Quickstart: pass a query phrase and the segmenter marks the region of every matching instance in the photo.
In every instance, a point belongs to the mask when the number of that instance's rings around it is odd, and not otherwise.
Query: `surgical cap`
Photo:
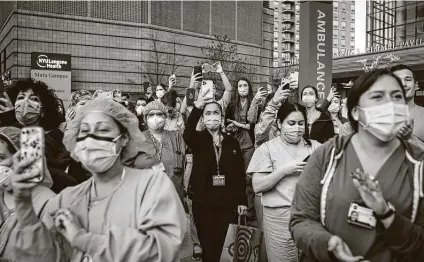
[[[167,110],[165,106],[162,102],[157,101],[153,101],[149,103],[145,106],[145,107],[143,111],[144,119],[146,122],[147,115],[148,115],[150,111],[154,110],[158,110],[162,112],[166,115],[167,115]]]
[[[10,126],[6,126],[8,127],[1,127],[0,130],[0,136],[3,140],[4,139],[14,147],[16,151],[19,151],[20,145],[20,136],[21,130],[18,128]]]
[[[0,139],[4,139],[14,147],[16,151],[20,151],[20,139],[21,129],[12,126],[8,126],[6,127],[1,127],[0,130]],[[53,185],[53,181],[50,173],[47,169],[47,172],[45,172],[43,182],[42,180],[41,184],[49,188]]]
[[[92,95],[90,91],[86,90],[78,90],[73,92],[72,91],[70,100],[71,102],[71,106],[75,106],[76,105],[81,101],[86,100],[90,100],[92,99]]]
[[[129,139],[128,144],[122,148],[121,157],[124,161],[136,155],[141,147],[141,143],[144,139],[139,128],[139,122],[137,117],[122,105],[112,100],[96,98],[88,102],[77,110],[75,118],[67,124],[67,128],[64,134],[63,142],[66,148],[73,158],[78,161],[78,157],[75,155],[74,151],[78,134],[79,134],[81,122],[86,115],[91,112],[100,112],[109,116],[121,125],[127,130]]]

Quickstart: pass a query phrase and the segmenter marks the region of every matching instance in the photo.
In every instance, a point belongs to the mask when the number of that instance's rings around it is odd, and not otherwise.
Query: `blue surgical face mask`
[[[122,147],[118,152],[116,142],[122,135],[115,138],[104,137],[100,137],[93,135],[88,135],[82,138],[77,138],[77,142],[74,151],[75,154],[80,161],[87,170],[93,173],[103,173],[110,169],[113,165],[120,154]]]

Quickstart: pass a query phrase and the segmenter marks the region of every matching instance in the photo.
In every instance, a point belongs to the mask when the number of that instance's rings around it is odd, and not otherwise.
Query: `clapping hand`
[[[66,209],[60,209],[53,214],[49,214],[53,217],[54,225],[56,229],[60,234],[64,236],[66,240],[70,243],[72,243],[75,237],[79,230],[83,229],[83,227],[80,222],[79,220],[70,210]]]
[[[411,138],[413,131],[414,125],[414,121],[412,118],[411,122],[405,125],[399,130],[398,135],[401,138],[405,140],[409,140]]]
[[[350,174],[352,175],[353,183],[357,189],[362,199],[366,205],[379,215],[385,214],[389,208],[387,201],[384,199],[382,191],[378,181],[372,178],[371,178],[369,174],[360,169],[356,169],[356,171]]]

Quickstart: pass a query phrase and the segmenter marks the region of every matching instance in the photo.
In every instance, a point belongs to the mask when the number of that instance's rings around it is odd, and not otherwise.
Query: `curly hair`
[[[47,86],[44,82],[33,80],[35,79],[23,79],[15,82],[7,92],[13,104],[15,104],[17,97],[20,92],[24,92],[31,89],[40,99],[42,105],[44,110],[44,114],[40,121],[40,126],[47,130],[57,129],[61,122],[61,114],[59,110],[59,100],[55,93],[55,91]]]

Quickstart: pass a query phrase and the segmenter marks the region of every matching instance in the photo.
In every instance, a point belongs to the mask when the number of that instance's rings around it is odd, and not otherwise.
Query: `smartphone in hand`
[[[194,76],[195,76],[200,73],[200,75],[203,79],[202,67],[200,66],[195,66],[193,72]]]
[[[202,84],[200,92],[204,99],[212,99],[214,98],[213,89],[213,85],[214,85],[212,80],[202,80]]]
[[[35,159],[35,161],[24,170],[25,174],[31,172],[37,175],[32,178],[27,181],[32,182],[39,183],[43,181],[44,177],[44,168],[48,168],[44,166],[45,146],[44,133],[44,129],[40,127],[25,127],[21,129],[20,142],[20,154],[21,160],[28,159]]]
[[[186,102],[187,106],[192,106],[194,105],[195,97],[195,92],[196,92],[194,88],[188,88],[186,92]]]
[[[147,91],[150,85],[150,83],[148,82],[143,82],[144,95],[145,93],[146,95],[148,91]]]

